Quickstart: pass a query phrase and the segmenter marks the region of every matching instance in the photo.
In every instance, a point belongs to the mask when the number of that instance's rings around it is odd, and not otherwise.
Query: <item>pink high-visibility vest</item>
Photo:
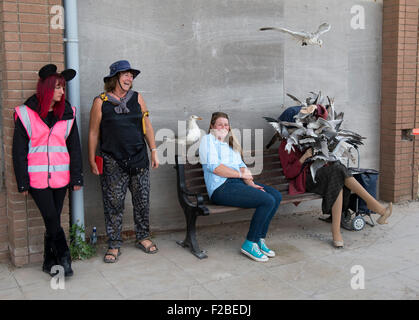
[[[75,119],[57,121],[55,125],[51,128],[46,125],[37,113],[25,105],[23,105],[15,108],[15,118],[19,117],[28,134],[29,139],[28,166],[28,170],[31,187],[39,189],[64,187],[70,183],[70,157],[66,145],[66,141]],[[73,114],[75,118],[75,108],[73,107]]]

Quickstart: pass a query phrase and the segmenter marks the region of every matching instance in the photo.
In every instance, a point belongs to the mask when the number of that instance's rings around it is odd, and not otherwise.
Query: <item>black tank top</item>
[[[146,143],[144,138],[142,122],[142,114],[140,105],[138,102],[138,92],[134,93],[126,105],[130,112],[117,114],[114,109],[115,105],[108,101],[103,101],[102,108],[102,117],[100,127],[100,147],[101,151],[111,155],[116,160],[130,160],[131,164],[138,168],[145,168],[149,167],[149,163]]]

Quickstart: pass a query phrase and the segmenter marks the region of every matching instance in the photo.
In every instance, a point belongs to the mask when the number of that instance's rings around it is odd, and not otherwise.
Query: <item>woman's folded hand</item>
[[[241,178],[244,180],[253,180],[253,177],[251,171],[247,168],[242,168],[240,169],[241,173]]]

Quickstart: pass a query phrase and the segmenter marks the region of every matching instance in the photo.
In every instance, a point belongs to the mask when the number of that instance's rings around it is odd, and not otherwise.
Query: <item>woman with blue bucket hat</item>
[[[152,125],[148,117],[149,113],[143,98],[140,93],[132,90],[132,83],[141,71],[130,67],[129,61],[121,60],[111,64],[109,75],[104,77],[104,92],[95,98],[91,109],[89,131],[89,161],[92,173],[100,176],[104,208],[106,231],[108,238],[108,249],[104,257],[104,263],[115,263],[121,253],[120,248],[122,244],[122,221],[125,197],[128,188],[132,195],[132,199],[136,238],[136,246],[147,253],[157,253],[158,247],[150,240],[149,219],[150,178],[149,170],[150,166],[147,147],[151,150],[151,168],[158,168],[159,164]],[[96,150],[99,143],[101,157],[96,156]]]

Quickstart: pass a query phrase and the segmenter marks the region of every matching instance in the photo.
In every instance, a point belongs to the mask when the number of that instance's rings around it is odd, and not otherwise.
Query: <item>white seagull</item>
[[[260,28],[260,31],[272,30],[290,34],[290,35],[294,37],[302,42],[302,46],[313,45],[317,45],[322,46],[323,42],[319,37],[323,34],[327,32],[331,29],[331,25],[327,23],[322,23],[324,24],[321,24],[316,32],[309,32],[303,31],[299,32],[288,30],[290,29],[282,28],[268,27]]]
[[[202,118],[198,116],[194,115],[193,115],[188,118],[187,123],[186,137],[180,137],[173,139],[166,139],[166,141],[171,142],[175,142],[178,144],[182,144],[191,145],[193,144],[200,139],[201,135],[201,131],[196,121],[198,120],[202,120]]]

